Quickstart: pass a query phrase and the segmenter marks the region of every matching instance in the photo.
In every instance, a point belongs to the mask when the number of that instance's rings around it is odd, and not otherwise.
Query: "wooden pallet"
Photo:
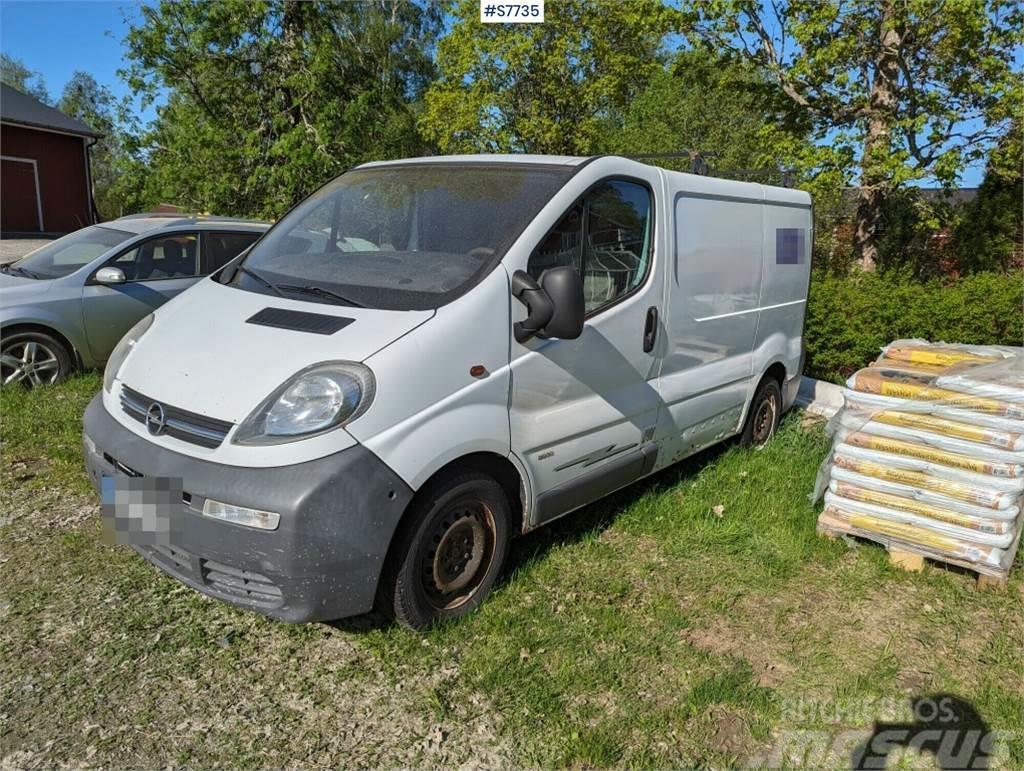
[[[998,576],[979,572],[974,565],[960,560],[942,559],[927,556],[919,552],[909,550],[900,542],[883,536],[879,536],[854,529],[847,531],[818,524],[818,533],[830,539],[834,540],[846,535],[881,545],[887,549],[891,564],[909,572],[921,572],[927,559],[942,564],[951,564],[976,574],[976,585],[979,590],[995,590],[1000,591],[1006,588],[1008,581],[1008,575]]]
[[[922,572],[927,557],[918,553],[905,551],[897,546],[887,546],[890,563],[905,570],[912,572]],[[976,574],[976,585],[979,590],[991,589],[1000,590],[1007,586],[1008,580],[1007,576],[996,576],[980,573],[967,566],[967,568]],[[964,568],[965,563],[954,563]]]

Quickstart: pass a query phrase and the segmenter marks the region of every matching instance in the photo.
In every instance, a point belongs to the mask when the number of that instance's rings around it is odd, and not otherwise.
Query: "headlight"
[[[149,314],[132,327],[117,344],[110,355],[105,366],[103,382],[105,391],[110,392],[120,369],[126,359],[137,343],[148,330],[152,324],[154,319],[153,314]]]
[[[352,362],[329,362],[315,365],[299,372],[268,396],[240,425],[232,441],[237,444],[278,444],[297,440],[339,427],[363,414],[371,403],[376,388],[372,372],[364,365]]]

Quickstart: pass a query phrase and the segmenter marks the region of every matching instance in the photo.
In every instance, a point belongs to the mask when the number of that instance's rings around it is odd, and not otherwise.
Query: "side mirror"
[[[528,315],[524,321],[514,323],[514,333],[517,341],[521,343],[536,335],[562,339],[577,339],[583,332],[585,307],[582,281],[577,271],[569,267],[559,267],[545,270],[539,283],[525,271],[516,271],[512,278],[512,294],[526,305]]]
[[[108,266],[99,269],[95,275],[95,282],[102,284],[122,284],[126,282],[126,277],[122,269]]]

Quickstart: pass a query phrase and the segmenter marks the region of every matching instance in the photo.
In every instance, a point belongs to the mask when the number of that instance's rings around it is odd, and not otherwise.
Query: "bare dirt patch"
[[[754,630],[731,623],[728,619],[717,618],[697,628],[684,630],[680,635],[685,642],[709,653],[742,659],[748,662],[758,685],[765,687],[774,687],[785,681],[793,672],[793,667],[786,662],[779,651],[773,650],[763,644],[764,640]]]
[[[745,718],[735,710],[723,705],[713,705],[700,719],[706,726],[708,747],[716,752],[738,761],[738,765],[742,767],[746,759],[757,756],[764,752],[763,744],[754,739]]]
[[[934,596],[927,585],[891,582],[867,591],[850,585],[820,566],[811,568],[774,596],[749,595],[740,599],[728,614],[710,616],[682,634],[687,642],[705,651],[747,660],[759,685],[777,688],[793,680],[805,692],[814,692],[819,684],[828,689],[834,686],[838,661],[845,676],[852,677],[871,669],[884,656],[896,661],[899,669],[894,685],[903,691],[920,693],[932,683],[934,673],[941,663],[954,663],[960,676],[970,683],[979,667],[985,650],[1000,626],[983,605],[959,611],[955,628],[947,619],[942,599]]]

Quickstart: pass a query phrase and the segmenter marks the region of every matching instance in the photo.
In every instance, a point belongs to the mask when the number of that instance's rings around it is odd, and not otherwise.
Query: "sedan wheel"
[[[20,384],[27,387],[33,387],[57,382],[65,377],[70,369],[70,357],[64,347],[55,340],[46,335],[37,333],[21,333],[5,338],[0,346],[0,385]]]

